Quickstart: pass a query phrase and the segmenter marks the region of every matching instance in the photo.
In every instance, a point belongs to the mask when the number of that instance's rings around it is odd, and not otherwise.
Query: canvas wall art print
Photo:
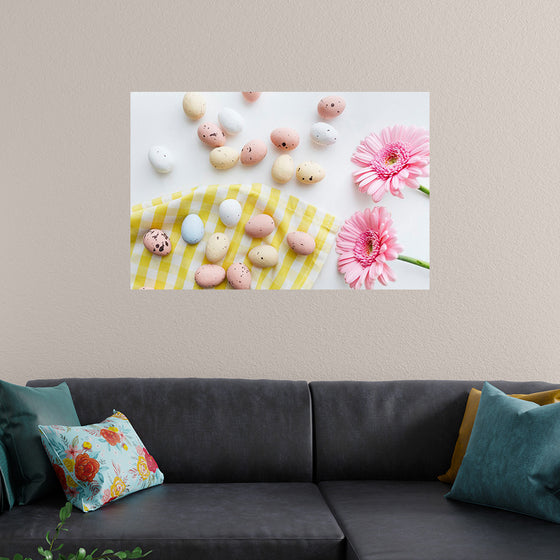
[[[130,185],[130,288],[135,290],[348,289],[360,290],[429,289],[430,173],[429,92],[253,92],[131,92]]]

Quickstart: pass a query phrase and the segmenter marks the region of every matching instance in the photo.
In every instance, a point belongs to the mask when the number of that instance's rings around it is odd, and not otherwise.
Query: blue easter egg
[[[181,234],[184,241],[188,244],[193,245],[199,243],[204,236],[204,224],[198,215],[189,213],[183,221],[181,229]]]

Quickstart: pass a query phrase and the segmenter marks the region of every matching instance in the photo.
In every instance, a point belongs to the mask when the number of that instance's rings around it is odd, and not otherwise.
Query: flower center
[[[401,142],[394,142],[384,146],[383,149],[376,153],[373,158],[371,164],[373,169],[382,180],[387,180],[401,171],[407,164],[410,157],[409,146]]]
[[[378,233],[372,230],[368,230],[361,233],[356,242],[354,248],[354,255],[356,259],[361,265],[364,268],[369,267],[376,259],[380,252],[380,245]]]

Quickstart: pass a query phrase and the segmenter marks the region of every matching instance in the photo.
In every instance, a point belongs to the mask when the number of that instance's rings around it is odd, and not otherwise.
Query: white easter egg
[[[323,122],[317,122],[311,126],[310,135],[312,140],[318,144],[323,145],[330,145],[335,143],[338,137],[338,133],[335,128],[331,125]]]
[[[240,203],[234,199],[226,199],[220,204],[219,209],[219,216],[222,222],[228,227],[235,227],[240,220],[242,211]]]
[[[173,168],[173,158],[171,154],[168,149],[162,146],[154,146],[150,148],[148,154],[148,158],[151,164],[155,170],[159,173],[165,174],[170,172]]]
[[[229,135],[234,135],[239,133],[243,129],[244,125],[244,120],[242,116],[236,111],[230,108],[225,107],[218,114],[218,118],[221,128]]]

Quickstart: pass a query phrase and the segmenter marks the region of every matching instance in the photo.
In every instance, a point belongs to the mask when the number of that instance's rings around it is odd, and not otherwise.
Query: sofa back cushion
[[[310,383],[314,421],[315,435],[316,479],[321,480],[357,480],[378,479],[411,480],[434,480],[449,467],[451,458],[471,387],[481,388],[484,382],[422,380],[417,381],[347,382],[314,382]],[[491,382],[506,393],[528,393],[553,389],[559,387],[545,382]]]
[[[238,379],[144,378],[66,378],[81,425],[99,422],[113,413],[113,409],[123,412],[129,419],[147,448],[156,460],[167,482],[251,482],[310,481],[312,477],[312,440],[310,398],[307,384],[301,381],[242,380]],[[52,386],[64,380],[30,380],[30,386]]]

